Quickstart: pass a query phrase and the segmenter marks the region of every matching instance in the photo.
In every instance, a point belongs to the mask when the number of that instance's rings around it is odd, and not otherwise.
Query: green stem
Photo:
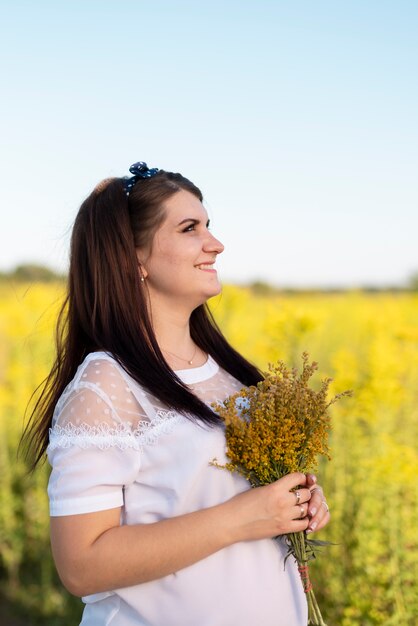
[[[309,575],[308,556],[306,546],[306,536],[304,532],[299,532],[287,535],[291,545],[291,552],[297,562],[300,575],[304,590],[306,594],[308,607],[308,626],[327,626],[323,619],[310,581]]]

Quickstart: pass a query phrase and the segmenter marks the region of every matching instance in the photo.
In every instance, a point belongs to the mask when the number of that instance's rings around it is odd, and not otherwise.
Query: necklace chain
[[[181,357],[167,350],[168,349],[161,348],[163,352],[164,352],[181,360],[188,363],[189,365],[193,365],[193,360],[195,357],[197,350],[197,346],[195,345],[194,353],[193,354],[190,360],[183,357]]]

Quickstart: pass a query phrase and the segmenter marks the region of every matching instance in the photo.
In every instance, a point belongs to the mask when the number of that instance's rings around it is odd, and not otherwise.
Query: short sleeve
[[[145,427],[149,425],[149,419],[116,363],[103,360],[90,362],[81,368],[58,402],[51,427],[47,456],[52,469],[48,486],[51,516],[74,515],[124,506],[124,488],[135,480],[140,469],[141,441]]]
[[[123,492],[125,486],[132,483],[139,472],[140,460],[140,451],[129,449],[124,450],[115,447],[106,449],[95,447],[84,448],[75,445],[64,448],[56,448],[48,452],[48,458],[52,468],[48,488],[51,516],[59,516],[79,514],[104,510],[124,506]]]

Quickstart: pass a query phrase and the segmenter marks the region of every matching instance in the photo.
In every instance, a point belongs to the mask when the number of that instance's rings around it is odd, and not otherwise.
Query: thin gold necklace
[[[193,365],[193,360],[195,357],[197,350],[197,346],[195,345],[194,353],[193,354],[191,358],[192,359],[186,359],[183,357],[181,357],[167,350],[162,348],[162,351],[183,361],[188,363],[189,365]]]

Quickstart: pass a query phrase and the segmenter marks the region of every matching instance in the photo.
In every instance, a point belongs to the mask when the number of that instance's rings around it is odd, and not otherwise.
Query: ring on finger
[[[297,489],[294,493],[294,494],[296,497],[296,505],[299,505],[301,497],[299,489],[298,491]]]
[[[302,505],[300,505],[300,519],[303,519],[305,517],[305,513],[304,506]]]
[[[321,504],[324,505],[325,508],[328,513],[329,511],[329,507],[326,501],[324,499]]]

